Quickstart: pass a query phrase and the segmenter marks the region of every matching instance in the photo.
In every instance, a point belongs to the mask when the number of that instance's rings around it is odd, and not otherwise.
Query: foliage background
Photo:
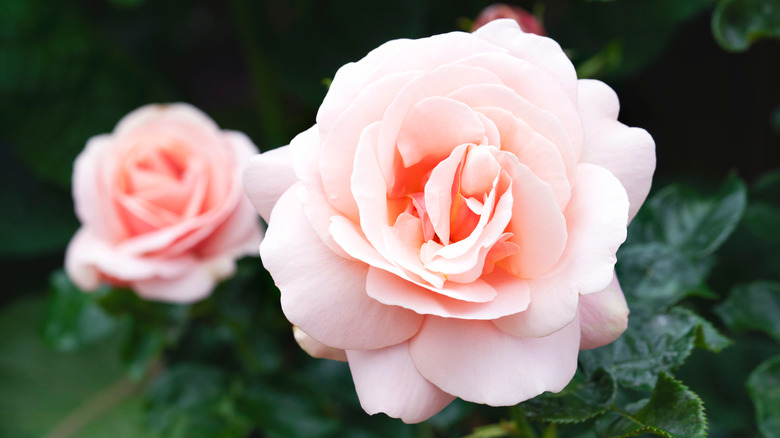
[[[224,128],[245,131],[263,151],[278,147],[311,125],[334,71],[389,39],[422,37],[463,28],[488,1],[400,0],[390,2],[291,0],[168,0],[3,0],[0,4],[0,258],[0,436],[234,436],[459,436],[471,433],[516,434],[523,421],[512,411],[457,403],[424,425],[408,426],[382,416],[367,417],[360,409],[345,365],[311,359],[299,351],[278,306],[277,292],[256,258],[243,261],[236,279],[223,285],[211,299],[193,306],[162,306],[138,301],[127,291],[108,291],[83,297],[60,272],[65,245],[77,227],[70,196],[72,162],[90,136],[111,131],[120,117],[145,103],[187,101],[204,110]],[[679,361],[655,368],[647,387],[627,385],[612,404],[623,406],[654,386],[657,372],[672,372],[704,400],[712,436],[780,436],[780,395],[762,389],[780,387],[780,338],[780,152],[780,42],[780,4],[775,0],[619,0],[611,1],[551,0],[516,3],[541,15],[548,32],[568,51],[581,75],[600,78],[614,87],[621,99],[621,122],[647,129],[656,139],[658,160],[654,192],[658,194],[633,225],[618,268],[637,321],[647,309],[677,304],[706,318],[735,342],[719,354],[715,345],[691,353],[693,338]],[[525,412],[541,433],[609,435],[622,425],[590,425],[547,427],[553,419],[529,405]],[[603,355],[583,359],[583,370],[610,367]],[[680,256],[691,263],[667,263],[668,277],[652,280],[664,268],[652,263]],[[700,226],[704,217],[722,217],[708,231]],[[613,369],[610,379],[626,378]],[[634,350],[633,358],[653,353]],[[695,239],[711,243],[697,249]]]

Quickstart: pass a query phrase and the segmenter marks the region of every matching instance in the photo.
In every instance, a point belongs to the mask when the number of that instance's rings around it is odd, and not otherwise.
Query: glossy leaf
[[[747,381],[747,387],[756,409],[755,419],[759,429],[764,438],[775,438],[780,437],[780,395],[780,356],[777,356],[764,362],[755,369],[750,375]]]
[[[600,348],[581,352],[580,361],[586,372],[591,373],[603,367],[620,385],[631,388],[649,390],[654,387],[658,373],[671,371],[680,366],[691,353],[694,347],[698,346],[713,351],[719,351],[730,342],[721,335],[704,319],[692,312],[681,308],[674,308],[670,312],[651,315],[639,315],[629,318],[629,326],[626,332],[612,343]]]
[[[658,376],[657,383],[649,400],[632,405],[626,408],[626,412],[616,413],[606,417],[597,423],[597,434],[601,437],[633,437],[648,433],[669,438],[699,438],[707,436],[707,422],[702,400],[698,396],[682,383],[666,373],[662,373]]]
[[[89,294],[78,289],[69,279],[63,271],[58,271],[52,274],[50,282],[51,290],[47,308],[43,331],[44,340],[51,346],[60,351],[73,351],[80,350],[114,333],[118,327],[118,321],[103,310],[97,302],[97,297],[103,295],[107,292],[107,287]]]
[[[780,320],[778,316],[780,312],[780,282],[760,281],[735,287],[727,299],[715,308],[716,312],[731,329],[737,331],[760,331],[771,336],[780,343]]]
[[[616,392],[616,383],[607,372],[598,371],[587,378],[582,374],[578,372],[570,383],[559,393],[545,393],[521,404],[523,409],[528,417],[536,421],[559,423],[580,423],[605,412],[614,400]]]

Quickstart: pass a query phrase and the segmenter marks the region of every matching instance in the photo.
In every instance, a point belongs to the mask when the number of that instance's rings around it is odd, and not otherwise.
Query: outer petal
[[[627,329],[629,310],[616,275],[613,280],[605,290],[592,294],[580,296],[579,305],[579,313],[581,325],[581,338],[580,349],[590,349],[599,347],[611,343]]]
[[[327,345],[342,349],[364,349],[379,348],[402,342],[416,333],[423,317],[403,308],[384,305],[368,297],[365,290],[368,265],[347,260],[333,253],[320,239],[308,222],[300,202],[297,197],[301,184],[297,184],[282,195],[272,212],[267,235],[260,247],[261,257],[282,293],[281,299],[282,309],[289,320],[315,339]]]
[[[455,397],[443,391],[425,379],[416,369],[409,352],[409,344],[407,342],[377,350],[347,350],[347,356],[358,396],[363,409],[371,415],[382,412],[392,417],[400,418],[406,423],[417,423],[428,419],[449,404]]]
[[[293,169],[293,163],[291,151],[289,146],[284,146],[252,157],[244,170],[243,177],[244,190],[252,203],[263,219],[268,223],[272,208],[282,194],[298,180]]]
[[[185,271],[183,275],[171,278],[161,278],[159,277],[133,282],[133,289],[143,298],[158,301],[180,303],[191,303],[202,299],[208,296],[216,284],[217,277],[209,268],[208,264],[201,264]]]
[[[619,106],[617,95],[608,85],[596,80],[579,80],[579,106],[585,130],[585,143],[583,149],[582,161],[599,165],[609,170],[618,178],[628,194],[630,204],[629,221],[634,217],[644,201],[650,189],[652,178],[656,163],[655,144],[652,138],[644,129],[629,127],[617,121]]]
[[[343,350],[334,348],[321,343],[317,341],[301,330],[297,327],[293,325],[293,332],[295,340],[303,350],[313,357],[318,358],[328,359],[346,362],[347,360],[346,352]]]
[[[514,405],[547,391],[558,392],[566,386],[576,372],[578,349],[581,340],[578,318],[561,330],[544,338],[521,338],[507,334],[488,321],[469,321],[428,316],[418,334],[410,342],[410,351],[416,367],[425,378],[446,392],[468,401],[496,406]]]
[[[573,65],[561,48],[553,39],[519,31],[519,26],[513,19],[501,19],[490,22],[473,33],[473,35],[507,49],[511,55],[528,61],[555,77],[572,101],[577,104],[577,81],[576,72]]]

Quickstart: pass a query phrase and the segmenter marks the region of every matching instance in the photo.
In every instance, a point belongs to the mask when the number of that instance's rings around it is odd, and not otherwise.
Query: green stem
[[[518,405],[510,408],[511,417],[517,426],[518,432],[518,436],[524,438],[538,438],[537,433],[531,425],[526,416],[523,409]]]
[[[282,145],[284,138],[283,120],[278,99],[275,77],[271,69],[273,65],[264,55],[260,45],[261,38],[256,33],[259,24],[251,22],[254,15],[246,0],[231,0],[230,4],[232,13],[238,32],[246,59],[249,64],[252,82],[254,99],[256,104],[259,121],[270,147],[260,147],[265,150]]]
[[[112,409],[121,402],[133,394],[139,389],[141,385],[128,380],[123,377],[104,390],[98,393],[59,422],[44,438],[66,438],[74,436],[85,426],[97,418],[102,414]]]

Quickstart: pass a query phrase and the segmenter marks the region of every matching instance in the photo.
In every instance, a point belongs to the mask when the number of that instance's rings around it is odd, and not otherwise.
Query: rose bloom
[[[497,3],[487,7],[481,11],[475,20],[472,26],[472,31],[476,30],[491,21],[503,18],[509,18],[515,20],[522,31],[544,36],[546,35],[544,28],[534,15],[519,7],[501,3]]]
[[[259,253],[281,292],[281,308],[296,328],[296,340],[313,356],[347,359],[361,404],[368,413],[383,412],[411,423],[427,419],[456,398],[497,406],[513,405],[547,391],[562,391],[576,371],[578,351],[609,343],[626,329],[628,310],[614,271],[616,252],[626,236],[626,228],[648,193],[655,165],[654,142],[645,130],[625,126],[616,120],[619,106],[615,93],[601,81],[577,79],[574,67],[554,40],[521,31],[514,20],[497,20],[471,34],[456,32],[418,40],[392,40],[338,71],[317,116],[317,124],[293,139],[290,145],[254,157],[245,172],[245,190],[269,226]]]
[[[223,131],[203,112],[187,104],[146,105],[125,116],[112,133],[92,137],[75,161],[73,177],[73,196],[76,213],[82,224],[67,248],[65,263],[67,273],[75,284],[85,290],[94,290],[101,283],[131,287],[143,298],[171,302],[191,302],[206,297],[220,279],[233,275],[237,257],[255,253],[263,235],[257,215],[243,193],[241,182],[241,168],[258,150],[245,135],[239,132]]]

